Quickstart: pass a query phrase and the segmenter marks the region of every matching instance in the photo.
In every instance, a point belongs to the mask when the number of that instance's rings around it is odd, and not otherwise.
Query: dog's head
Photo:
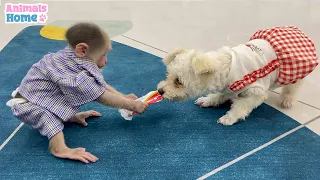
[[[167,76],[165,80],[161,81],[158,85],[158,91],[162,95],[164,99],[175,101],[180,101],[195,97],[207,93],[214,91],[221,86],[220,78],[221,66],[222,66],[221,62],[216,59],[221,59],[222,53],[218,51],[214,52],[207,53],[207,54],[198,52],[194,50],[178,49],[171,53],[162,60],[167,67]]]

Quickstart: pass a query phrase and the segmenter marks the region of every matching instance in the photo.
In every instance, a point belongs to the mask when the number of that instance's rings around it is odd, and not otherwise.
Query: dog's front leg
[[[261,105],[267,97],[267,92],[262,89],[263,88],[251,88],[247,90],[240,94],[240,97],[237,98],[232,100],[233,102],[231,108],[227,113],[227,114],[222,117],[218,120],[218,123],[220,123],[224,125],[232,125],[240,120],[244,120],[252,111],[254,109]]]
[[[210,94],[205,97],[201,97],[196,100],[195,103],[201,107],[216,107],[220,105],[225,103],[226,101],[230,100],[232,96],[230,95],[219,93],[215,94]]]

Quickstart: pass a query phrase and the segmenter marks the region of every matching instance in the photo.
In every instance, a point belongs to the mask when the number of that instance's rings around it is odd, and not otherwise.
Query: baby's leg
[[[72,149],[67,147],[62,130],[63,130],[64,126],[61,120],[56,116],[47,110],[29,102],[27,103],[17,104],[12,107],[13,113],[15,116],[26,124],[30,125],[34,128],[39,130],[40,134],[47,137],[49,141],[50,152],[56,157],[69,159],[81,161],[85,163],[94,162],[98,160],[98,158],[88,152],[86,152],[84,148],[78,148]]]
[[[292,107],[293,103],[296,101],[298,92],[303,83],[303,80],[301,80],[293,84],[287,85],[283,87],[282,92],[281,92],[279,101],[280,105],[284,108],[288,108]]]
[[[205,97],[201,97],[196,100],[195,103],[201,107],[209,107],[213,106],[215,107],[225,103],[227,101],[231,99],[231,95],[221,94],[223,93],[219,93],[215,94],[210,94]]]
[[[50,139],[49,144],[50,150],[53,155],[59,158],[69,159],[82,161],[84,163],[95,162],[99,159],[97,157],[88,152],[86,152],[86,149],[81,147],[77,148],[72,148],[74,149],[69,148],[66,146],[63,132],[62,131],[58,133]]]
[[[64,125],[60,119],[56,116],[45,109],[34,104],[29,102],[25,103],[19,104],[17,104],[12,107],[12,110],[15,117],[19,119],[26,124],[31,125],[33,128],[38,130],[42,136],[46,136],[49,139],[59,132],[63,130],[64,126]]]
[[[230,110],[227,113],[227,114],[222,117],[218,120],[218,123],[220,123],[224,125],[232,125],[240,120],[244,120],[252,111],[254,109],[261,105],[267,97],[267,92],[265,91],[261,88],[251,88],[245,91],[246,92],[241,93],[241,97],[237,98],[238,99],[233,99],[233,103]]]

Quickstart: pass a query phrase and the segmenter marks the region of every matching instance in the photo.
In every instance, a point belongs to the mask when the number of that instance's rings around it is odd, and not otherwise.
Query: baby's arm
[[[107,84],[105,86],[106,90],[107,90],[116,94],[118,94],[130,99],[136,100],[138,97],[137,96],[133,94],[125,95],[121,93],[111,86]]]
[[[106,84],[101,75],[101,79],[94,77],[89,76],[85,73],[81,73],[77,78],[71,79],[62,79],[58,81],[59,87],[66,97],[67,100],[70,105],[77,106],[85,104],[92,101],[97,101],[102,104],[108,106],[122,109],[126,109],[140,113],[144,112],[147,107],[147,104],[140,101],[135,101],[136,97],[133,101],[133,98],[129,98],[123,95],[117,91],[111,86]],[[78,80],[81,79],[81,81]]]
[[[125,95],[119,92],[114,88],[111,86],[107,84],[105,86],[106,90],[112,92],[116,94],[123,95],[123,96]]]
[[[97,100],[101,104],[115,108],[122,109],[126,109],[132,111],[134,111],[138,113],[142,113],[148,108],[148,104],[141,101],[135,101],[131,99],[129,99],[121,95],[113,93],[109,91],[105,91]]]

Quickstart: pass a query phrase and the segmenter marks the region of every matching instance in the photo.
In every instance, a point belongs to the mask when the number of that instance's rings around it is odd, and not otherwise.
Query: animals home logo
[[[32,23],[44,23],[46,22],[48,18],[47,14],[48,10],[48,5],[39,3],[37,4],[21,4],[23,3],[16,4],[10,3],[6,3],[4,12],[5,14],[5,23],[11,24]]]

